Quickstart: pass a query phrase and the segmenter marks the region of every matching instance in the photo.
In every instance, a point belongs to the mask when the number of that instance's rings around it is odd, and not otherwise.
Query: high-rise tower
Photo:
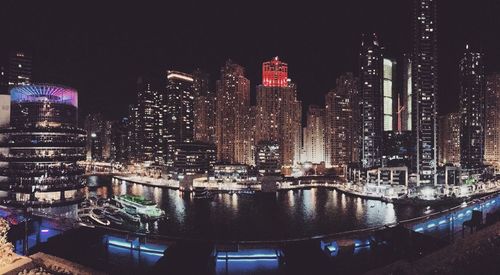
[[[315,163],[320,163],[325,161],[325,109],[315,105],[310,105],[307,114],[307,125],[304,132],[304,146],[306,153],[306,160]]]
[[[437,67],[438,63],[437,56],[437,0],[414,0],[414,11],[413,15],[414,27],[414,49],[412,66],[413,90],[413,126],[416,132],[416,143],[417,155],[416,170],[419,184],[435,184],[437,180],[436,176],[437,162],[437,150],[436,146],[437,142]]]
[[[363,35],[362,40],[361,51],[359,55],[360,75],[360,82],[362,101],[362,148],[362,167],[367,168],[377,167],[381,165],[381,152],[383,128],[383,99],[382,86],[383,60],[380,46],[377,38],[374,33],[369,35]]]
[[[194,105],[193,76],[189,74],[177,71],[167,71],[167,79],[166,92],[163,99],[164,117],[164,130],[165,128],[164,138],[166,142],[188,142],[193,141],[194,113]]]
[[[278,142],[280,149],[280,164],[283,166],[290,166],[299,161],[300,157],[301,115],[301,103],[297,99],[297,90],[295,84],[291,82],[288,76],[288,64],[280,60],[276,56],[270,61],[264,62],[262,68],[262,84],[257,86],[256,135],[256,142],[267,141],[271,141]]]
[[[331,166],[339,168],[345,168],[350,162],[359,162],[360,132],[361,127],[360,112],[359,84],[358,79],[354,77],[352,73],[346,73],[338,78],[336,82],[336,87],[325,96],[325,161],[327,166]]]
[[[493,73],[487,77],[486,103],[485,118],[485,161],[499,169],[500,166],[500,92],[500,73]]]
[[[8,58],[8,83],[10,87],[21,85],[29,85],[32,81],[32,59],[31,55],[24,51],[10,51]]]
[[[205,73],[198,69],[193,72],[193,82],[194,104],[194,140],[211,143],[215,143],[215,97],[214,93],[209,86],[209,77],[207,73]]]
[[[137,83],[138,94],[136,107],[137,109],[137,132],[138,160],[162,163],[162,146],[161,142],[162,138],[162,124],[161,101],[160,93],[153,86],[151,79],[144,77],[139,77]]]
[[[461,159],[460,163],[462,168],[467,170],[480,168],[483,164],[484,159],[485,109],[485,98],[486,82],[484,68],[483,54],[471,51],[466,45],[466,51],[460,62],[460,82],[461,86],[460,99],[460,122],[461,128],[460,141]]]
[[[220,78],[216,84],[216,107],[216,135],[217,157],[218,161],[223,162],[234,163],[251,164],[254,158],[252,150],[252,138],[249,131],[252,126],[247,123],[250,119],[250,82],[245,76],[245,71],[243,67],[228,60],[222,68]]]

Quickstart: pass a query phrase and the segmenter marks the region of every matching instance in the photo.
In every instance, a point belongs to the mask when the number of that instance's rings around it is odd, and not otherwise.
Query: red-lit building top
[[[286,87],[288,78],[288,67],[287,63],[281,62],[277,56],[270,61],[263,63],[263,77],[262,84],[267,87]]]

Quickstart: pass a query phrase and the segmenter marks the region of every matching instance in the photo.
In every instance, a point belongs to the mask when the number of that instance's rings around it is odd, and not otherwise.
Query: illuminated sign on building
[[[277,56],[270,61],[263,63],[263,85],[267,87],[284,87],[288,86],[288,67],[287,63],[281,62]]]
[[[78,108],[78,100],[77,91],[73,89],[65,87],[49,85],[40,84],[38,85],[31,85],[17,86],[11,89],[11,101],[15,103],[32,102],[46,102],[64,104],[73,106]]]

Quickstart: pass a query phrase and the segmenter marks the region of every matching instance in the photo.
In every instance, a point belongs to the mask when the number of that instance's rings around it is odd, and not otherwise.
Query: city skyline
[[[0,274],[265,274],[438,274],[496,274],[500,242],[500,38],[500,1],[490,0],[471,3],[449,0],[357,0],[318,4],[269,1],[265,4],[179,1],[162,5],[145,3],[76,3],[21,1],[0,3],[0,32],[6,40],[0,44]]]
[[[163,15],[152,11],[150,15],[141,15],[140,11],[152,7],[138,7],[137,19],[129,19],[134,9],[129,6],[111,22],[105,16],[112,7],[104,5],[100,11],[93,11],[96,20],[84,24],[78,13],[74,18],[63,12],[71,9],[62,3],[42,16],[37,11],[48,9],[42,5],[7,4],[7,8],[2,10],[2,20],[6,20],[1,27],[13,40],[0,47],[4,49],[21,47],[33,51],[34,65],[34,81],[64,84],[79,89],[81,96],[81,115],[93,112],[103,112],[105,116],[116,119],[127,115],[127,106],[135,101],[135,82],[139,76],[151,74],[158,82],[169,69],[192,73],[197,67],[210,74],[211,89],[214,90],[219,69],[228,58],[245,67],[251,85],[250,89],[252,104],[256,97],[256,86],[260,83],[261,63],[277,55],[291,66],[289,74],[297,86],[299,100],[303,101],[303,115],[310,104],[324,105],[323,97],[335,86],[335,79],[348,71],[357,74],[357,57],[362,33],[376,32],[389,57],[398,57],[412,51],[411,1],[389,1],[377,4],[359,1],[351,4],[337,4],[324,11],[306,9],[305,15],[297,18],[300,8],[293,5],[281,6],[274,4],[268,7],[269,11],[282,11],[284,20],[258,20],[250,16],[251,12],[240,13],[243,8],[229,5],[185,4],[170,7],[187,11],[179,20],[180,15],[172,14]],[[486,73],[500,69],[494,50],[500,42],[495,40],[493,32],[498,23],[491,12],[496,4],[491,2],[472,7],[451,1],[440,1],[439,34],[439,54],[447,57],[439,60],[439,103],[451,100],[452,104],[440,104],[439,113],[443,114],[458,110],[458,62],[465,44],[469,43],[485,53]],[[18,8],[31,15],[17,25],[7,24],[13,15],[7,11]],[[224,30],[224,17],[236,23]],[[187,47],[180,47],[178,43],[192,40],[202,41],[198,43],[186,43]],[[206,26],[188,23],[195,19],[206,22]],[[104,106],[117,101],[121,103],[111,110]],[[57,24],[60,19],[69,23],[64,26]],[[59,19],[50,19],[50,14],[57,14]],[[263,11],[251,8],[255,15]],[[97,96],[101,99],[97,102],[90,102]],[[59,35],[71,31],[71,36]],[[342,22],[350,22],[347,29]],[[334,10],[344,10],[341,15]],[[80,6],[84,11],[89,9],[85,6]],[[406,22],[397,25],[391,22]],[[49,39],[39,39],[46,35]]]

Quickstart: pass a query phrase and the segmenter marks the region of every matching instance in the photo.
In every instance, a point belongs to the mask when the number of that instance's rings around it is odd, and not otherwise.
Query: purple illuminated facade
[[[85,145],[85,132],[77,127],[78,123],[78,116],[77,91],[71,88],[55,85],[38,84],[34,85],[17,86],[11,89],[11,118],[10,127],[0,130],[0,187],[3,203],[20,206],[41,207],[49,207],[74,204],[80,200],[84,183],[82,177],[83,171],[76,162],[84,159]]]
[[[15,87],[10,90],[11,98],[11,103],[24,103],[31,102],[29,103],[40,102],[49,102],[53,103],[71,105],[78,109],[78,96],[77,91],[71,88],[66,87],[43,84],[38,84],[34,85],[29,85],[19,86]]]

